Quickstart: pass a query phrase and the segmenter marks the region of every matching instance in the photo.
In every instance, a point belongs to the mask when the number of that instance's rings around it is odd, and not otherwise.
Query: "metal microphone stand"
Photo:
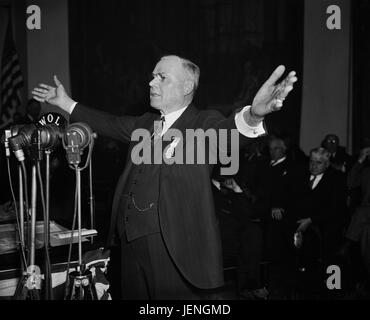
[[[93,193],[92,184],[92,159],[90,159],[89,168],[89,189],[90,195],[89,199],[90,209],[90,227],[91,229],[95,229],[95,201]],[[92,244],[93,244],[94,238],[92,235],[90,239],[91,243]]]
[[[77,206],[78,228],[78,265],[77,270],[70,273],[69,276],[69,283],[70,287],[67,291],[66,300],[97,300],[97,295],[95,287],[93,283],[92,275],[91,271],[85,269],[85,266],[82,261],[82,242],[81,219],[81,212],[82,214],[81,205],[81,168],[75,166],[76,178],[77,200]]]
[[[82,214],[81,205],[81,171],[84,170],[91,160],[91,153],[93,146],[93,136],[92,134],[89,153],[85,166],[83,168],[79,168],[80,160],[80,154],[82,150],[80,150],[78,144],[75,144],[73,138],[71,138],[71,145],[64,146],[67,150],[68,159],[71,168],[75,170],[76,176],[77,209],[78,225],[78,265],[77,270],[72,272],[69,274],[68,283],[69,286],[66,291],[65,300],[98,300],[97,294],[91,271],[87,270],[82,260],[82,242],[81,219]],[[72,232],[72,238],[74,233]],[[76,135],[72,133],[72,135]],[[91,202],[90,207],[91,209]]]
[[[44,236],[45,242],[44,240],[45,258],[45,273],[44,271],[45,277],[45,299],[53,299],[52,282],[52,274],[50,262],[49,258],[50,238],[50,210],[49,212],[50,204],[50,158],[51,150],[45,150],[46,160],[46,200],[44,222]]]
[[[23,244],[25,243],[24,222],[24,205],[23,200],[24,202],[23,195],[23,185],[22,172],[21,165],[18,165],[18,170],[19,190],[19,209],[20,227],[19,225],[20,231],[20,243]],[[25,270],[27,267],[27,266],[23,266]]]
[[[21,267],[22,275],[19,280],[13,298],[18,300],[23,299],[32,298],[35,296],[29,293],[26,287],[27,275],[27,266],[29,262],[29,255],[26,259],[26,255],[25,251],[29,249],[25,246],[27,241],[27,246],[28,246],[30,242],[28,237],[29,233],[29,221],[28,212],[27,213],[27,236],[25,237],[24,226],[24,199],[23,194],[27,195],[27,177],[22,178],[22,169],[24,169],[24,175],[26,171],[25,166],[23,160],[18,158],[18,160],[22,160],[18,167],[19,196],[19,213],[17,207],[17,202],[13,190],[10,167],[10,156],[9,139],[12,135],[11,130],[5,130],[5,148],[7,164],[8,168],[9,182],[15,208],[15,211],[18,228],[18,233],[21,258]],[[28,209],[28,199],[26,195],[26,212]],[[25,188],[23,190],[23,180],[25,184]],[[27,239],[25,243],[25,238]]]
[[[19,300],[40,300],[41,279],[41,275],[40,268],[35,265],[35,257],[36,225],[36,208],[37,196],[36,173],[36,166],[34,163],[32,166],[32,179],[31,202],[31,220],[30,245],[30,250],[29,265],[19,281],[15,292],[14,299]]]
[[[41,279],[40,270],[35,264],[36,237],[36,217],[37,195],[37,189],[36,170],[36,166],[34,163],[32,166],[32,182],[31,187],[32,185],[31,198],[31,233],[30,256],[30,265],[27,269],[28,276],[27,287],[30,290],[34,292],[36,298],[40,299],[39,291],[41,288],[40,283],[41,285]],[[40,279],[37,279],[38,276]]]

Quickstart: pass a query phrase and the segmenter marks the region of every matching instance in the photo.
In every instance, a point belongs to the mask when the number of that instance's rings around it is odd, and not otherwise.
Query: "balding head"
[[[200,68],[189,60],[173,55],[169,55],[161,58],[153,71],[153,80],[149,83],[150,87],[150,91],[151,105],[165,114],[182,108],[190,104],[193,98],[194,94],[199,82]]]
[[[316,175],[320,174],[326,171],[330,164],[330,155],[329,151],[322,147],[310,150],[310,162],[309,166],[311,174]]]

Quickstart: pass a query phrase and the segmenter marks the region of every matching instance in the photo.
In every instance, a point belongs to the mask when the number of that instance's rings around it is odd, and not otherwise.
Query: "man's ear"
[[[187,95],[191,94],[192,93],[194,89],[194,85],[193,81],[189,80],[185,80],[184,85],[184,94]]]

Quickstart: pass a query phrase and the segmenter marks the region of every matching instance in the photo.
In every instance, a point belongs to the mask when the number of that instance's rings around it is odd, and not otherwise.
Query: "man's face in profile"
[[[314,175],[318,175],[325,172],[329,165],[329,161],[327,160],[323,157],[316,154],[311,154],[310,156],[309,167],[310,173]]]
[[[183,107],[184,99],[184,86],[185,72],[182,66],[181,60],[177,57],[172,56],[170,57],[165,57],[160,60],[153,71],[153,79],[149,82],[150,90],[150,103],[152,107],[161,111],[166,114],[170,110],[174,110],[179,109],[176,107]]]

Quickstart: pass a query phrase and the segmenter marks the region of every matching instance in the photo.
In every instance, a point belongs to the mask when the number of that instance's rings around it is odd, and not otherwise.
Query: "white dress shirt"
[[[286,161],[286,156],[285,156],[281,158],[275,161],[276,160],[272,160],[271,159],[270,164],[272,167],[275,166],[280,163],[284,161],[285,159]]]
[[[311,182],[313,178],[314,179],[315,179],[312,185],[312,189],[316,188],[316,187],[322,178],[323,177],[323,173],[320,174],[315,176],[311,174],[310,179]]]

